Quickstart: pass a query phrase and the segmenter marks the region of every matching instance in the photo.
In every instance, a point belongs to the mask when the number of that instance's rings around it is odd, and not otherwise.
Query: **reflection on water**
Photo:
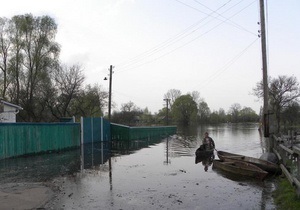
[[[213,158],[203,159],[195,157],[195,151],[200,145],[204,134],[207,130],[216,143],[216,149],[255,157],[259,157],[265,150],[265,139],[259,135],[257,124],[225,124],[217,126],[209,126],[205,125],[197,127],[178,128],[178,133],[168,138],[163,139],[101,143],[86,144],[82,149],[77,149],[61,153],[49,154],[25,158],[18,158],[0,161],[0,182],[35,181],[47,180],[64,175],[77,173],[74,183],[70,178],[70,187],[65,186],[67,193],[61,195],[61,199],[53,209],[79,209],[83,207],[87,209],[184,209],[201,209],[199,203],[204,205],[206,209],[275,209],[271,195],[274,186],[272,179],[262,182],[232,177],[217,170],[212,170],[211,163]],[[71,197],[67,196],[72,193]]]
[[[32,156],[15,158],[0,160],[0,183],[28,182],[39,182],[48,181],[56,177],[66,175],[72,174],[80,169],[80,150],[76,149],[74,150],[57,153],[43,154],[44,155]]]
[[[209,156],[203,155],[196,155],[195,158],[195,164],[201,163],[202,161],[202,165],[204,166],[204,171],[206,171],[207,172],[210,166],[212,166],[213,161],[215,157],[215,155],[213,154],[211,155],[207,155]]]

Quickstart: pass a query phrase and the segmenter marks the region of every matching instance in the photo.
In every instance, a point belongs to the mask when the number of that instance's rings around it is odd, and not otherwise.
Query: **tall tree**
[[[66,66],[62,66],[64,67],[58,69],[55,74],[55,85],[58,96],[58,97],[53,99],[54,101],[50,104],[49,108],[52,110],[52,114],[57,117],[57,118],[62,117],[70,116],[70,107],[72,100],[75,100],[81,90],[84,79],[84,75],[82,73],[82,68],[78,65],[74,65],[70,67]]]
[[[87,85],[84,89],[84,90],[81,89],[77,95],[71,102],[68,113],[69,113],[69,116],[74,116],[78,117],[83,116],[85,117],[90,116],[95,117],[99,117],[104,115],[104,110],[107,106],[108,92],[104,91],[102,86],[96,84],[92,86],[91,85]]]
[[[197,118],[197,113],[198,111],[196,102],[193,99],[191,95],[187,94],[188,95],[183,95],[177,98],[174,103],[172,107],[172,115],[177,122],[184,125],[188,125],[192,122],[195,122]]]
[[[21,16],[14,16],[10,21],[10,29],[9,31],[11,43],[12,45],[10,49],[11,58],[9,62],[9,72],[11,76],[11,85],[9,89],[9,97],[11,101],[17,104],[21,103],[20,102],[21,81],[25,74],[24,73],[22,68],[23,66],[23,56],[24,58],[23,48],[24,44],[23,43],[23,37],[22,39],[23,34],[22,30],[24,23],[23,24],[24,20]]]
[[[233,122],[237,122],[239,121],[239,117],[241,108],[241,105],[239,103],[235,103],[233,104],[232,104],[229,110],[229,114],[231,115],[232,119]]]
[[[248,107],[243,107],[240,111],[240,121],[245,122],[257,122],[259,118],[259,117],[252,108]]]
[[[57,30],[57,26],[53,19],[48,16],[38,17],[33,17],[30,13],[21,17],[25,20],[22,28],[22,32],[24,33],[23,39],[24,45],[24,60],[25,74],[26,76],[23,85],[25,86],[23,95],[25,96],[23,99],[24,106],[29,114],[29,120],[31,121],[36,120],[37,116],[36,113],[41,109],[36,102],[35,97],[40,90],[39,85],[48,81],[46,80],[50,80],[51,69],[57,65],[58,60],[58,55],[60,50],[58,44],[54,40]]]
[[[0,18],[0,59],[1,79],[1,89],[0,87],[1,93],[1,97],[4,98],[5,98],[8,85],[8,71],[9,53],[9,49],[11,45],[9,37],[9,20],[6,18]]]
[[[222,123],[227,122],[226,114],[224,109],[222,108],[220,108],[218,112],[220,120],[220,122],[224,122]]]
[[[3,18],[0,19],[0,68],[2,73],[1,90],[1,96],[7,98],[12,102],[20,105],[25,109],[19,115],[23,120],[30,121],[38,121],[43,119],[43,115],[45,112],[48,90],[52,88],[52,71],[58,64],[58,58],[60,49],[58,44],[55,41],[55,37],[57,30],[57,26],[54,20],[48,16],[35,17],[30,14],[14,16],[11,20]]]
[[[198,112],[199,122],[202,123],[208,123],[209,121],[209,117],[211,113],[210,108],[209,108],[207,103],[202,99],[199,104],[198,107]]]

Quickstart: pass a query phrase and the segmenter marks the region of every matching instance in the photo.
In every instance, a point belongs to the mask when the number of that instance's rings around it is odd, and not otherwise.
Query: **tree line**
[[[198,91],[194,91],[183,95],[180,90],[175,89],[171,89],[164,95],[164,99],[168,104],[155,115],[150,114],[147,109],[143,110],[137,107],[134,103],[130,102],[122,105],[122,108],[120,112],[115,112],[113,118],[116,122],[120,122],[132,124],[144,123],[151,124],[163,123],[165,124],[172,123],[188,125],[194,123],[200,123],[204,124],[211,123],[223,123],[230,122],[234,123],[239,122],[262,122],[263,114],[262,107],[258,116],[251,107],[243,107],[238,103],[232,104],[227,112],[222,108],[217,111],[211,111],[209,107]],[[269,105],[269,117],[274,123],[275,131],[276,133],[280,132],[282,128],[286,129],[293,128],[299,129],[300,121],[300,106],[299,102],[300,92],[300,87],[296,77],[293,76],[279,75],[278,78],[269,77],[268,81]],[[253,89],[251,93],[259,99],[263,99],[263,82],[259,81]],[[131,109],[127,109],[124,107],[131,107]]]
[[[208,105],[203,98],[200,98],[200,93],[197,91],[193,91],[192,93],[182,94],[180,90],[174,89],[170,89],[164,96],[166,102],[166,106],[153,115],[149,112],[147,108],[143,110],[139,108],[132,102],[122,104],[120,112],[113,112],[112,119],[113,122],[131,125],[135,125],[172,124],[178,124],[187,125],[194,124],[225,123],[230,122],[234,123],[239,122],[259,122],[259,117],[251,107],[243,107],[238,103],[234,103],[227,112],[221,108],[217,111],[211,111]]]
[[[24,109],[17,115],[18,121],[37,122],[45,122],[58,121],[61,117],[72,116],[102,116],[104,108],[107,106],[107,101],[108,93],[99,85],[84,85],[84,79],[83,68],[78,64],[67,66],[59,62],[60,46],[55,40],[57,30],[57,25],[52,17],[46,16],[35,17],[29,14],[13,16],[11,19],[5,18],[0,18],[0,94],[3,99],[20,106]]]

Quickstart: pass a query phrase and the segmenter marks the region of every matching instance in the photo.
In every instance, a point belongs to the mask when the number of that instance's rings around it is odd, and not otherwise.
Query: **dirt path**
[[[20,209],[33,209],[42,207],[46,202],[52,198],[53,194],[53,192],[51,188],[46,186],[42,183],[8,183],[6,184],[1,184],[0,189],[0,210],[7,210],[12,209],[16,210]]]

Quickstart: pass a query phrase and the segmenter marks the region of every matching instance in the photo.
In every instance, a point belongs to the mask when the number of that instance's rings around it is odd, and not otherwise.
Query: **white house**
[[[1,99],[0,100],[0,123],[12,123],[16,122],[16,116],[19,112],[19,110],[23,110],[23,108],[19,106],[5,101]]]

